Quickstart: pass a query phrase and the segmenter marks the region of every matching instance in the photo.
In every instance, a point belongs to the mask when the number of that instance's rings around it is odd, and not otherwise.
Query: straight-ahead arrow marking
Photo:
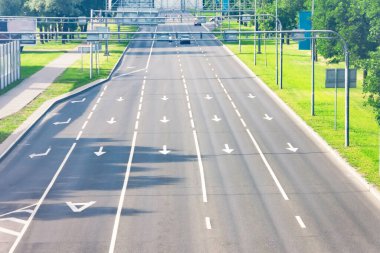
[[[99,157],[100,156],[106,153],[106,152],[103,151],[103,147],[102,145],[99,149],[99,151],[94,152],[95,155]]]
[[[32,159],[35,157],[47,156],[51,150],[51,147],[49,147],[46,152],[37,154],[36,155],[35,153],[28,156]]]
[[[96,201],[91,201],[89,202],[80,203],[66,202],[66,203],[70,208],[72,211],[76,213],[84,211],[86,209],[96,203]]]
[[[216,122],[222,121],[221,120],[221,118],[218,118],[217,115],[214,115],[214,118],[211,119]]]
[[[233,152],[234,150],[235,149],[230,149],[228,144],[225,144],[225,149],[224,147],[223,151],[229,154]]]
[[[205,98],[205,99],[210,100],[213,98],[213,97],[208,94],[207,94]]]
[[[159,151],[161,154],[166,155],[170,153],[172,151],[168,150],[167,151],[167,146],[165,145],[163,145],[163,149]]]
[[[288,147],[285,149],[292,151],[293,152],[297,152],[298,148],[293,147],[291,143],[287,143]]]
[[[113,117],[108,121],[106,122],[110,124],[111,124],[111,125],[117,122],[115,121],[114,117]]]
[[[169,118],[168,120],[166,116],[163,116],[163,117],[160,121],[165,124],[166,123],[170,121]]]
[[[123,101],[124,100],[123,97],[120,97],[116,100],[119,102]]]
[[[52,124],[57,125],[69,124],[71,122],[71,118],[70,117],[67,121],[63,122],[55,122]]]
[[[273,119],[272,117],[271,117],[267,114],[265,114],[264,117],[264,119],[269,121]]]
[[[169,98],[167,96],[163,96],[161,99],[164,101],[168,100]]]
[[[252,99],[256,97],[257,96],[251,95],[253,94],[249,93],[248,97]]]
[[[87,98],[83,98],[80,100],[75,100],[70,102],[74,104],[75,103],[83,103],[86,99]]]

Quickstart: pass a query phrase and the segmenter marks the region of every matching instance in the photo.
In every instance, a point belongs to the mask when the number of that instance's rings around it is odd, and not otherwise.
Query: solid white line
[[[116,216],[113,229],[109,251],[109,253],[113,253],[115,248],[116,241],[120,220],[121,212],[123,208],[124,198],[125,200],[125,195],[128,183],[130,173],[131,169],[134,152],[135,148],[137,135],[137,131],[135,131],[133,137],[132,143],[131,145],[131,149],[127,166],[127,169],[125,175],[124,182],[122,190],[120,197]]]
[[[289,199],[283,188],[280,183],[275,174],[273,170],[269,164],[265,156],[262,151],[257,142],[251,133],[249,129],[246,129],[246,130],[254,145],[258,151],[261,157],[269,172],[272,177],[273,181],[274,180],[277,187],[285,200],[289,200]]]
[[[299,224],[301,228],[306,228],[306,227],[303,221],[300,216],[296,216],[294,217],[298,220],[297,221]]]
[[[88,120],[91,119],[91,118],[93,114],[93,112],[90,112],[87,118]]]
[[[210,217],[205,217],[206,227],[208,230],[212,229],[211,224]]]
[[[194,121],[195,120],[191,119],[191,126],[194,130],[195,128],[195,126]]]
[[[68,152],[65,157],[63,161],[59,167],[53,178],[48,186],[40,199],[37,203],[36,206],[28,220],[26,225],[25,225],[17,238],[13,244],[9,252],[9,253],[13,253],[20,242],[22,238],[36,214],[45,199],[47,195],[50,191],[66,163],[74,149],[77,143],[73,143],[73,144]]]
[[[82,129],[83,131],[86,127],[88,123],[88,119],[87,122],[86,120],[82,127]]]
[[[207,201],[207,196],[205,178],[204,173],[203,162],[202,164],[201,154],[199,146],[197,134],[195,130],[193,130],[193,134],[196,148],[198,162],[199,168],[200,173],[202,190],[203,198],[203,202],[206,203]]]
[[[17,237],[18,235],[19,237],[20,233],[15,231],[0,227],[0,232],[1,232],[12,235]]]
[[[146,67],[146,73],[149,67],[152,53],[154,44],[155,44],[155,40],[153,40],[150,50],[150,51],[147,62],[145,69]],[[158,27],[157,25],[154,32],[156,32]],[[155,34],[154,37],[155,39]]]
[[[136,121],[135,126],[135,130],[138,130],[139,121]]]
[[[97,109],[97,104],[95,104],[92,109],[92,111],[95,111],[96,107]]]

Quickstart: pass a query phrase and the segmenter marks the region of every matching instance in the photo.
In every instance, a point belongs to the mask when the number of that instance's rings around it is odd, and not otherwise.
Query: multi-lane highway
[[[164,41],[138,41],[131,43],[120,67],[112,80],[66,101],[49,112],[12,151],[0,164],[0,252],[380,252],[380,211],[378,202],[366,188],[322,145],[272,96],[216,41],[193,40],[190,45]],[[190,24],[173,24],[154,27],[142,27],[143,31],[200,31],[204,29]]]

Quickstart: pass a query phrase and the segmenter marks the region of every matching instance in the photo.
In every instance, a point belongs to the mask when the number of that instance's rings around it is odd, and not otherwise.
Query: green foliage
[[[364,65],[368,73],[367,77],[365,78],[363,86],[363,90],[367,96],[367,103],[372,106],[375,113],[378,124],[380,125],[380,48],[378,48],[377,51],[370,53],[370,58],[365,61]]]
[[[0,0],[0,15],[3,16],[8,16],[23,15],[23,7],[25,0]]]

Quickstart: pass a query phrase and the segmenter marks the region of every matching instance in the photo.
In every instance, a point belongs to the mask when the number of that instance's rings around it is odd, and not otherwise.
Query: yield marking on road
[[[163,101],[167,101],[169,99],[166,95],[161,98]]]
[[[296,151],[297,153],[298,148],[293,147],[291,143],[287,143],[288,147],[286,149],[295,153]]]
[[[207,94],[205,98],[205,99],[210,100],[214,98],[208,94]]]
[[[163,149],[158,151],[160,152],[160,153],[164,155],[166,155],[170,153],[172,151],[168,150],[167,149],[167,145],[163,145]]]
[[[166,118],[168,117],[164,116],[163,117],[160,121],[165,124],[166,122],[167,124],[170,120]]]
[[[209,230],[212,229],[211,224],[210,217],[205,217],[206,228]]]
[[[66,202],[66,203],[70,208],[72,211],[76,213],[84,211],[86,209],[96,203],[96,201],[91,201],[89,202],[80,203]]]
[[[305,229],[306,227],[306,226],[303,221],[301,217],[299,216],[295,216],[295,217],[301,228]]]
[[[252,99],[256,97],[257,96],[255,96],[250,93],[249,92],[248,98],[251,98]]]
[[[123,97],[118,97],[120,98],[116,99],[116,101],[121,102],[124,100]]]
[[[113,116],[111,119],[107,121],[107,123],[112,125],[113,124],[117,122],[117,120],[116,122]]]
[[[274,118],[271,117],[267,114],[265,114],[263,118],[266,120],[270,121]]]
[[[28,156],[32,159],[35,157],[38,157],[47,156],[51,150],[51,147],[49,147],[46,152],[37,154],[35,153],[34,153]]]
[[[233,152],[234,150],[235,149],[231,149],[228,144],[225,144],[225,149],[224,147],[223,151],[229,154]]]
[[[81,100],[75,100],[71,101],[72,104],[77,103],[81,103],[85,102],[86,98],[82,98]]]
[[[56,125],[60,125],[69,124],[71,122],[71,118],[69,118],[69,119],[63,122],[55,122],[52,124]]]
[[[105,152],[103,151],[103,147],[102,145],[99,149],[99,151],[94,152],[95,155],[99,157],[100,156],[101,156],[107,152]]]
[[[219,116],[215,115],[213,115],[215,116],[211,119],[216,122],[222,121],[220,120],[222,119],[217,117]]]

